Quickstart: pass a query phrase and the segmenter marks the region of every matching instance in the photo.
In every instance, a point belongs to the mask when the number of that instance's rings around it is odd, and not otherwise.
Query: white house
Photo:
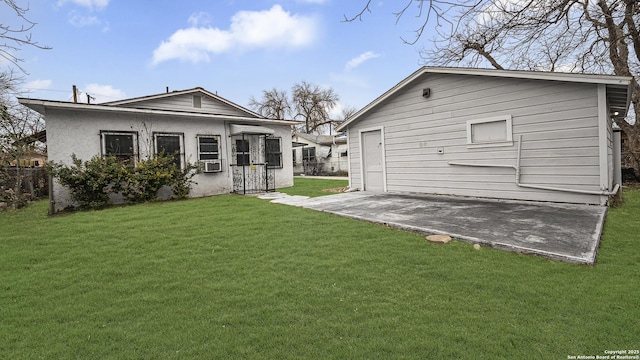
[[[626,115],[629,106],[631,78],[615,76],[437,67],[422,67],[355,114],[336,130],[347,132],[350,162],[349,175],[351,187],[359,190],[424,193],[525,200],[596,204],[606,204],[609,196],[618,190],[620,182],[616,155],[619,145],[615,146],[611,118]]]
[[[348,171],[348,153],[346,136],[341,134],[337,135],[315,135],[295,132],[292,136],[293,146],[293,162],[295,174],[320,175],[345,175]]]
[[[260,192],[293,185],[291,125],[298,123],[293,121],[267,119],[249,110],[201,88],[190,89],[99,104],[87,104],[20,98],[19,102],[43,115],[46,123],[48,159],[55,162],[71,163],[72,154],[85,161],[96,155],[113,155],[137,160],[151,157],[159,152],[178,153],[180,165],[183,169],[187,162],[201,164],[202,171],[195,176],[190,196],[196,197],[233,192],[240,193]],[[55,182],[50,192],[53,212],[58,211],[73,204],[66,188]]]

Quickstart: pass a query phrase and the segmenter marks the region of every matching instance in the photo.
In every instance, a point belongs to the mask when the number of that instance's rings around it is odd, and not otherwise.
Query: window
[[[512,119],[510,115],[503,116],[481,119],[473,120],[469,120],[466,122],[467,130],[467,143],[468,147],[481,147],[504,146],[513,146],[512,127]]]
[[[212,160],[216,160],[220,159],[219,142],[219,136],[206,136],[202,135],[198,137],[198,160],[203,161]]]
[[[155,133],[154,137],[155,155],[169,155],[174,157],[174,163],[179,169],[183,169],[184,146],[182,134]]]
[[[303,160],[306,161],[313,161],[316,159],[315,150],[316,150],[315,147],[306,147],[302,149],[303,153]]]
[[[137,156],[137,133],[133,132],[115,132],[103,131],[101,134],[102,152],[104,156],[115,156],[119,161],[135,163]]]
[[[196,108],[201,108],[202,106],[202,99],[201,95],[193,95],[193,107]]]
[[[296,162],[296,149],[293,149],[292,152],[292,157],[293,163],[295,166]]]
[[[238,139],[236,141],[236,165],[249,165],[250,163],[249,148],[249,144],[248,140]]]
[[[266,138],[266,160],[269,167],[282,168],[282,155],[280,138]]]
[[[348,157],[348,151],[345,151],[340,153],[340,157]]]

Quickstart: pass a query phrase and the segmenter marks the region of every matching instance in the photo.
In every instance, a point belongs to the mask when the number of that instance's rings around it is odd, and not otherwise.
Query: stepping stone
[[[426,236],[426,239],[431,242],[441,243],[445,244],[451,241],[452,239],[450,236],[446,235],[430,235]]]

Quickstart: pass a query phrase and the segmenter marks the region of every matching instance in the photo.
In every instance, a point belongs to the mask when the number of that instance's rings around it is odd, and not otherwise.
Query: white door
[[[364,190],[380,192],[384,191],[384,180],[382,143],[381,130],[362,132],[363,169],[364,183]]]

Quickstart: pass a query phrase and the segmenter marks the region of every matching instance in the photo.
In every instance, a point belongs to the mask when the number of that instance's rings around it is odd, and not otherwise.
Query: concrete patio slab
[[[382,193],[352,192],[313,198],[280,196],[271,197],[272,202],[302,207],[322,211],[426,234],[445,234],[459,240],[486,245],[515,252],[535,254],[553,259],[575,263],[594,265],[607,208],[603,206],[582,205],[498,200],[441,196]]]

